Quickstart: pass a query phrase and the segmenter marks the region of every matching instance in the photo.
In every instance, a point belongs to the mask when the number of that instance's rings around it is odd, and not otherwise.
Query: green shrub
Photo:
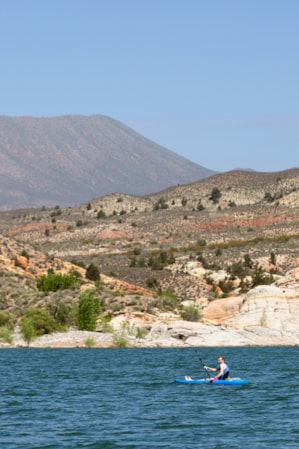
[[[221,196],[221,194],[220,190],[216,187],[214,188],[213,189],[209,198],[214,204],[217,204],[218,203]]]
[[[260,285],[269,285],[273,283],[274,281],[274,279],[272,275],[267,273],[259,266],[257,266],[252,277],[252,287],[254,287]]]
[[[96,290],[102,290],[104,289],[104,285],[102,281],[100,280],[102,279],[98,279],[97,282],[96,280],[94,286]]]
[[[244,266],[249,268],[251,269],[253,265],[253,261],[252,260],[248,254],[245,254],[244,257]]]
[[[276,256],[274,252],[275,251],[271,251],[269,262],[273,265],[276,265]]]
[[[95,346],[95,344],[96,344],[94,339],[90,337],[91,338],[87,338],[84,343],[85,343],[86,347],[90,348]]]
[[[148,261],[148,267],[149,265],[152,269],[153,270],[163,270],[163,264],[159,258],[151,257],[150,257]]]
[[[167,209],[169,208],[168,204],[167,204],[165,199],[162,196],[154,205],[154,210]]]
[[[75,313],[74,306],[71,304],[65,301],[59,299],[53,303],[48,305],[48,310],[50,314],[55,320],[62,329],[68,328],[69,326],[74,325],[76,321],[75,317]]]
[[[244,279],[249,273],[249,271],[247,267],[240,261],[237,261],[227,268],[227,270],[230,275],[230,279],[234,279],[237,277],[240,279]]]
[[[59,290],[63,290],[68,289],[73,287],[77,284],[77,280],[75,276],[71,274],[67,275],[67,274],[49,272],[47,275],[43,275],[37,282],[37,288],[41,291],[47,292],[52,291],[50,292],[55,292]]]
[[[133,257],[131,257],[129,266],[132,267],[136,267],[137,265],[137,259],[134,255]]]
[[[84,330],[95,331],[96,327],[97,319],[101,311],[101,305],[99,300],[95,298],[92,291],[86,291],[79,296],[78,318],[78,324],[80,330]]]
[[[52,315],[49,314],[46,310],[32,307],[32,308],[27,309],[25,314],[21,321],[21,330],[23,335],[23,328],[26,327],[26,335],[28,332],[29,327],[30,329],[29,334],[33,334],[35,336],[39,336],[51,333],[55,331],[59,330],[59,326],[57,322]]]
[[[163,270],[163,269],[166,265],[175,263],[175,258],[172,250],[168,251],[160,251],[160,253],[155,255],[150,256],[148,260],[148,266],[149,266],[154,270]]]
[[[246,293],[250,290],[251,286],[251,285],[250,281],[246,279],[247,280],[242,279],[240,283],[240,289],[241,293]]]
[[[82,261],[78,261],[74,259],[72,259],[71,262],[73,265],[76,265],[80,267],[85,269],[86,266],[84,262]]]
[[[106,215],[104,211],[102,210],[100,210],[97,215],[97,218],[100,219],[106,218]]]
[[[105,316],[101,315],[100,320],[100,327],[102,332],[107,333],[112,333],[114,332],[113,327],[110,323],[111,319],[111,316]]]
[[[1,340],[7,343],[12,344],[13,342],[13,338],[10,329],[5,326],[1,326],[0,329],[0,340]]]
[[[13,323],[11,322],[13,321],[11,315],[3,311],[0,311],[0,327],[4,327],[11,328]]]
[[[230,280],[224,279],[226,280],[220,280],[218,284],[219,288],[222,290],[223,294],[224,297],[228,296],[229,293],[234,289],[232,281]]]
[[[221,248],[217,248],[215,252],[216,257],[221,257],[222,255],[222,249]]]
[[[136,338],[140,339],[144,339],[148,333],[148,330],[144,328],[140,327],[137,327],[136,332]]]
[[[78,280],[82,279],[82,274],[80,273],[81,272],[75,269],[73,267],[70,273],[71,274],[75,276],[77,280]]]
[[[100,272],[97,266],[92,263],[87,267],[86,272],[86,278],[93,281],[96,281],[100,280]]]
[[[276,242],[281,243],[285,243],[289,241],[290,240],[291,236],[285,235],[280,235],[282,236],[278,236],[275,240]],[[296,235],[295,235],[293,236],[292,237],[297,238],[299,237]]]
[[[27,251],[25,250],[23,250],[21,254],[21,255],[27,259],[28,261],[30,257]]]
[[[127,347],[128,345],[128,341],[124,333],[125,332],[115,332],[113,335],[113,342],[115,346],[120,347]]]
[[[201,200],[199,200],[197,206],[197,210],[200,211],[204,210],[205,209],[202,203],[201,204]]]
[[[62,212],[59,208],[59,210],[57,210],[51,213],[50,216],[50,217],[54,217],[58,216],[62,214]]]
[[[21,329],[21,333],[24,339],[28,345],[35,339],[37,335],[35,330],[31,319],[27,317],[23,317],[21,321],[20,327]]]
[[[265,201],[269,202],[273,202],[275,199],[275,197],[271,195],[271,193],[270,192],[266,192],[264,196]]]
[[[157,279],[158,278],[152,277],[148,277],[150,278],[147,278],[146,282],[146,286],[149,288],[157,288],[159,287],[159,283]]]
[[[165,308],[167,310],[172,310],[176,309],[178,302],[176,297],[174,293],[168,290],[164,292],[163,291],[161,295],[162,299],[162,304],[164,309]]]
[[[193,305],[189,305],[189,306],[184,307],[182,311],[181,312],[181,316],[183,320],[195,322],[199,321],[199,320],[201,317],[200,313],[197,307]]]

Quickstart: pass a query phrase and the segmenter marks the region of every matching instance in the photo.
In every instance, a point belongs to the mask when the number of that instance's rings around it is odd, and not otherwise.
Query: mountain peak
[[[84,116],[78,115],[67,115],[56,117],[42,118],[0,116],[0,210],[27,207],[53,206],[57,204],[64,206],[74,205],[102,195],[117,192],[139,195],[146,195],[174,185],[187,183],[208,177],[215,172],[190,161],[142,136],[119,121],[103,115]]]

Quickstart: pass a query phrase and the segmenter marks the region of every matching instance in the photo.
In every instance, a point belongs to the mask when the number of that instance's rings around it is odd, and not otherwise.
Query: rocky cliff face
[[[274,329],[283,332],[292,332],[299,333],[299,293],[297,289],[293,288],[283,289],[273,286],[259,286],[247,293],[244,298],[241,306],[236,316],[229,321],[230,325],[236,328],[244,328],[252,326],[259,326]]]

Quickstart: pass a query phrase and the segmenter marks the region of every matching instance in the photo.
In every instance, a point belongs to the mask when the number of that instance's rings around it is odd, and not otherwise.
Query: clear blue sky
[[[0,84],[0,115],[17,116],[56,116],[66,114],[103,114],[119,120],[159,144],[205,167],[221,171],[237,168],[250,168],[260,171],[279,171],[299,165],[299,0],[0,0],[0,47],[1,61]]]

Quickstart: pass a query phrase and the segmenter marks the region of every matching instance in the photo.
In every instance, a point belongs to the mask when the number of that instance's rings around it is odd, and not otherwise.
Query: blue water
[[[261,449],[276,448],[282,449],[299,447],[299,423],[298,348],[221,348],[198,348],[198,354],[192,349],[0,349],[1,382],[0,389],[0,447],[7,449],[81,449],[138,449],[161,448],[184,449],[199,448],[212,449],[257,448]],[[173,379],[187,375],[205,377],[198,356],[208,365],[214,365],[219,352],[226,357],[231,369],[231,375],[250,379],[250,385],[241,387],[224,387],[209,385],[188,385],[175,383]]]

